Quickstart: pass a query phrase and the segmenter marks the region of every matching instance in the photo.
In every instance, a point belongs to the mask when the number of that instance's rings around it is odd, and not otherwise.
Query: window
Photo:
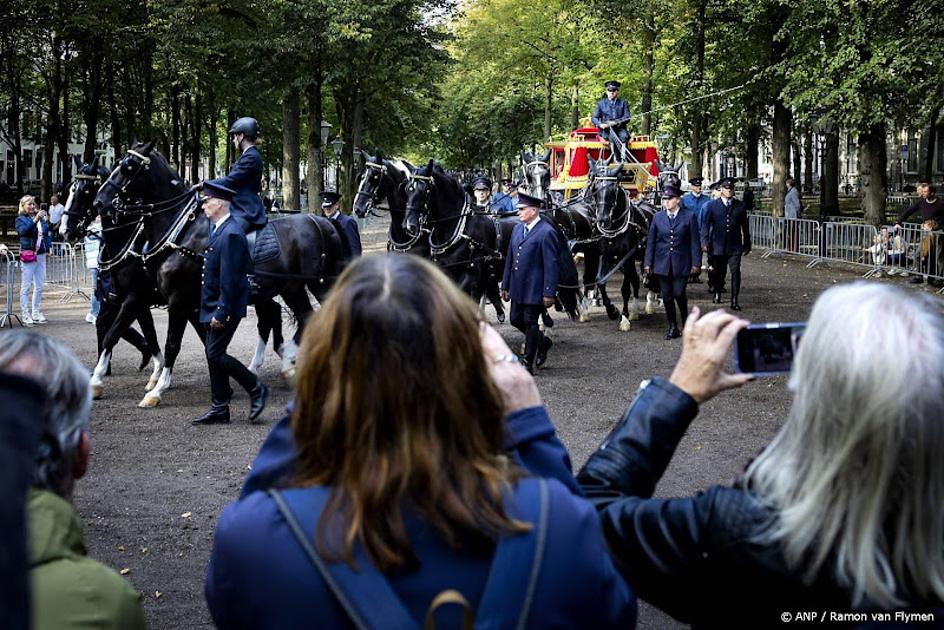
[[[32,150],[26,149],[23,152],[23,163],[25,168],[24,177],[27,181],[33,179],[31,173],[33,162],[33,154]]]
[[[908,131],[906,167],[906,171],[910,173],[917,173],[918,169],[919,155],[919,148],[917,135],[912,131]]]

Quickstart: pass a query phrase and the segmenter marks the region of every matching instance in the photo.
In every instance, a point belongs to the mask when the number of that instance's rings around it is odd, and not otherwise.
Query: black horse
[[[513,230],[518,220],[512,217],[499,217],[473,212],[471,204],[461,185],[432,160],[427,165],[415,171],[410,178],[405,227],[411,235],[421,231],[428,231],[432,258],[474,299],[481,300],[483,295],[488,297],[500,314],[499,321],[503,321],[503,311],[498,290]],[[580,294],[573,260],[566,252],[566,239],[559,233],[563,247],[558,291],[559,305],[571,319],[576,319]]]
[[[537,196],[550,202],[549,196],[550,192],[551,172],[549,162],[551,155],[551,150],[549,150],[540,158],[529,152],[523,152],[520,154],[524,175],[525,185],[529,194]]]
[[[202,339],[204,328],[198,320],[203,253],[208,242],[208,222],[202,218],[197,190],[186,188],[161,154],[153,150],[154,142],[131,149],[100,189],[92,207],[117,223],[136,225],[145,244],[139,256],[148,274],[167,304],[169,320],[164,369],[157,385],[141,403],[155,406],[169,385],[185,327],[189,320]],[[253,297],[258,317],[270,322],[281,318],[281,310],[273,298],[280,295],[298,322],[295,339],[286,342],[283,352],[283,368],[294,359],[301,330],[312,310],[307,291],[322,299],[343,267],[342,236],[329,219],[310,215],[293,215],[271,221],[257,236],[254,253],[254,272],[259,286]]]
[[[620,175],[623,169],[623,163],[611,165],[591,161],[588,185],[584,198],[595,208],[596,230],[599,234],[600,270],[598,285],[607,314],[612,320],[620,318],[620,330],[627,331],[631,329],[631,321],[638,319],[640,278],[635,262],[643,260],[645,252],[645,243],[652,214],[645,212],[630,201],[628,193],[620,184]],[[606,281],[617,271],[623,271],[621,290],[623,305],[621,312],[611,303],[606,291]],[[655,298],[651,287],[647,297],[646,314],[652,314]],[[632,298],[632,308],[628,305]]]
[[[96,324],[99,357],[106,356],[105,376],[110,372],[110,359],[114,347],[121,338],[130,339],[128,332],[134,321],[138,322],[153,363],[153,369],[145,388],[148,392],[157,384],[164,362],[150,309],[154,294],[154,287],[137,258],[123,254],[134,234],[134,226],[116,226],[104,218],[100,249],[99,274],[110,274],[110,292],[115,296],[105,295],[104,299],[118,304],[116,313],[110,318],[100,317]],[[95,194],[111,172],[103,166],[99,166],[97,157],[88,165],[75,157],[76,169],[65,206],[66,238],[73,243],[84,235],[94,216],[90,211]],[[102,393],[101,383],[92,381],[93,397],[98,398]],[[109,304],[103,304],[103,313],[109,310]],[[138,370],[146,367],[144,360]]]
[[[390,216],[390,225],[388,231],[388,251],[403,253],[411,253],[429,259],[429,244],[423,233],[419,231],[412,235],[407,232],[403,225],[406,214],[407,194],[407,184],[414,167],[406,161],[385,159],[381,151],[377,150],[374,156],[362,151],[364,170],[354,199],[353,210],[359,218],[364,218],[371,212],[381,209],[385,203]]]

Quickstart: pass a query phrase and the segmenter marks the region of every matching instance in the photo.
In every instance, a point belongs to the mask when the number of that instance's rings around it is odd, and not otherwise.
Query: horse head
[[[388,193],[384,187],[384,179],[388,176],[387,169],[382,152],[378,148],[373,156],[362,150],[361,154],[364,168],[354,201],[353,209],[358,218],[364,218]]]
[[[79,158],[75,156],[76,167],[65,206],[64,215],[66,219],[66,236],[69,242],[74,243],[78,238],[82,238],[98,213],[92,210],[96,192],[110,174],[109,169],[99,164],[97,155],[90,164],[83,164]]]
[[[118,164],[98,191],[93,203],[93,208],[99,213],[108,215],[112,221],[116,221],[128,198],[141,197],[147,189],[148,172],[152,161],[151,155],[155,142],[151,141],[143,145],[139,143],[134,146]]]
[[[427,165],[412,170],[407,187],[407,195],[406,212],[403,223],[403,228],[412,236],[417,234],[425,223],[429,212],[429,201],[434,187],[435,161],[430,159]]]
[[[551,173],[549,162],[551,155],[550,148],[542,157],[538,158],[528,153],[522,153],[523,167],[529,194],[539,196],[546,199],[548,190],[550,185]],[[524,158],[530,158],[526,162]]]
[[[657,167],[659,168],[658,181],[658,189],[661,191],[666,185],[670,185],[678,189],[681,185],[680,169],[684,166],[684,161],[675,166],[669,166],[657,161]]]
[[[590,177],[588,181],[588,189],[586,195],[596,209],[596,220],[604,225],[612,222],[614,211],[619,206],[619,199],[624,196],[624,192],[620,185],[619,177],[624,166],[622,162],[611,165],[605,163],[595,162],[590,159]]]

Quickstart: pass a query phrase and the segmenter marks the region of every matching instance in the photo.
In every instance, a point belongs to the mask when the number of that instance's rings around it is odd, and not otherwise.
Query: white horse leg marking
[[[588,322],[590,319],[589,315],[590,305],[586,294],[580,301],[578,310],[579,312],[579,322]]]
[[[630,307],[629,318],[630,321],[634,321],[639,320],[639,311],[640,307],[638,298],[633,297]]]
[[[283,376],[286,380],[292,380],[295,376],[295,364],[298,352],[298,347],[294,340],[290,338],[283,345],[281,372]]]
[[[655,310],[656,298],[656,294],[652,291],[648,291],[646,298],[645,314],[650,315],[654,314]]]
[[[266,346],[265,340],[260,335],[257,340],[257,344],[253,358],[248,367],[249,371],[254,374],[257,374],[259,369],[263,366]]]
[[[99,360],[93,372],[90,382],[90,386],[93,399],[98,399],[103,395],[104,385],[103,378],[108,369],[110,362],[111,354],[111,350],[104,350],[100,356]]]
[[[164,366],[164,358],[161,352],[158,351],[152,358],[153,365],[153,369],[145,389],[147,391],[151,391],[156,385]]]
[[[623,332],[627,332],[631,330],[631,320],[624,315],[621,315],[621,320],[619,326],[619,330]]]
[[[161,374],[155,387],[145,395],[138,405],[139,408],[152,408],[158,406],[161,401],[162,394],[172,387],[172,372],[170,368],[164,367],[161,372]]]

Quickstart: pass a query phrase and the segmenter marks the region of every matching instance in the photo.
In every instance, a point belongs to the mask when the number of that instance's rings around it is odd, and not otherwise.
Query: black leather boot
[[[255,388],[250,393],[251,401],[251,405],[249,417],[249,421],[255,421],[262,413],[266,405],[269,394],[269,388],[263,383],[259,381]]]
[[[230,413],[228,404],[222,404],[214,403],[206,413],[192,420],[192,424],[200,426],[214,424],[226,424],[230,422]]]

